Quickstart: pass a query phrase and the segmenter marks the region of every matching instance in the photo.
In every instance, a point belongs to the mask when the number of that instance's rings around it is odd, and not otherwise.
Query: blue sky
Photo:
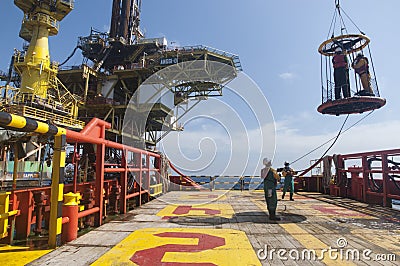
[[[277,1],[263,0],[240,1],[234,0],[205,0],[201,1],[179,0],[143,0],[141,26],[148,38],[165,36],[169,41],[182,46],[203,44],[240,55],[244,71],[261,89],[268,101],[274,116],[277,130],[274,166],[280,167],[284,160],[292,161],[335,135],[345,118],[318,114],[316,109],[321,102],[320,75],[320,57],[317,51],[319,45],[326,39],[334,10],[334,0],[281,0]],[[376,111],[359,125],[342,136],[329,154],[367,151],[399,147],[400,118],[396,115],[400,112],[400,97],[398,97],[398,51],[395,50],[399,43],[399,20],[400,0],[342,0],[341,4],[344,10],[371,39],[371,47],[381,95],[387,99],[387,105],[381,109]],[[88,35],[91,27],[105,31],[109,29],[112,0],[76,0],[75,8],[61,24],[60,34],[50,40],[52,60],[62,62],[76,46],[78,36]],[[2,20],[2,40],[0,44],[0,70],[7,70],[13,48],[21,48],[23,42],[18,36],[22,12],[13,5],[13,1],[0,1],[0,16]],[[310,159],[318,158],[324,149],[320,149],[294,166],[300,169],[309,164]],[[363,115],[351,115],[348,125],[360,119]],[[74,57],[70,64],[81,64],[79,57]]]

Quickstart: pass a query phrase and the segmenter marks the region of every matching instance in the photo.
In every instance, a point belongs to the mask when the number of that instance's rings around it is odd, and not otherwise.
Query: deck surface
[[[283,219],[277,223],[268,220],[263,192],[255,191],[215,191],[213,192],[171,192],[129,212],[126,216],[108,223],[49,253],[33,261],[28,265],[135,265],[134,263],[141,265],[173,265],[400,265],[400,212],[387,208],[372,206],[352,200],[332,197],[315,193],[303,193],[295,194],[295,201],[283,200],[278,201],[278,215]]]

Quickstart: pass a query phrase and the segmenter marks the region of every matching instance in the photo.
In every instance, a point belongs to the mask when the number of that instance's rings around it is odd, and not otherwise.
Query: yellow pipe
[[[66,134],[66,129],[61,127],[51,126],[48,124],[42,122],[27,118],[17,115],[11,114],[4,112],[0,112],[0,126],[3,127],[11,128],[17,131],[24,130],[28,124],[30,129],[29,132],[33,132],[43,134],[49,134],[50,129],[52,130],[51,135],[60,136]]]

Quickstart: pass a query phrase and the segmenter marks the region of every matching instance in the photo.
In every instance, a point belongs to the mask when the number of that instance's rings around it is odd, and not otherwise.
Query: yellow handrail
[[[162,183],[159,184],[151,185],[150,186],[150,196],[152,196],[152,197],[156,196],[160,194],[162,194]]]

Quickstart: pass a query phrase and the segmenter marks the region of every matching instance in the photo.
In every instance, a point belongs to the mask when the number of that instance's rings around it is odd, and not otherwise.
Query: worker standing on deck
[[[281,219],[280,218],[276,216],[277,200],[276,186],[278,181],[280,177],[276,170],[271,167],[271,162],[268,158],[264,158],[262,163],[266,166],[261,170],[261,177],[264,181],[264,190],[267,207],[269,214],[269,219],[274,221],[278,221]]]
[[[282,174],[285,178],[284,182],[284,186],[283,190],[282,199],[284,199],[285,195],[287,190],[290,190],[290,200],[293,201],[294,201],[293,197],[294,189],[294,182],[293,177],[296,173],[293,169],[289,167],[289,162],[285,161],[283,171],[282,169]]]

